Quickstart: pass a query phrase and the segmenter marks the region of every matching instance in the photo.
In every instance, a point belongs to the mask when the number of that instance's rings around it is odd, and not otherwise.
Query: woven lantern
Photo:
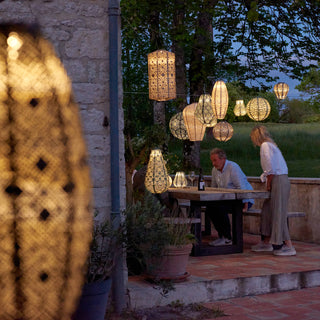
[[[234,108],[234,114],[239,117],[239,116],[243,116],[246,115],[246,108],[243,100],[236,100],[236,104]]]
[[[173,136],[179,139],[184,140],[188,139],[188,135],[187,128],[186,128],[182,112],[179,112],[170,119],[169,126],[171,132]]]
[[[271,109],[269,102],[266,99],[259,97],[250,100],[247,105],[246,109],[248,116],[252,119],[256,121],[262,121],[266,119],[269,116]]]
[[[233,134],[233,128],[229,123],[225,121],[222,121],[218,123],[217,124],[213,129],[213,134],[215,139],[224,142],[230,140]]]
[[[184,172],[177,172],[174,179],[173,183],[175,187],[179,188],[183,188],[187,186],[188,183]]]
[[[217,119],[224,119],[225,116],[228,108],[228,93],[226,85],[223,81],[216,81],[214,85],[212,93],[212,109],[214,114]]]
[[[199,121],[207,127],[212,127],[217,123],[217,119],[216,119],[212,109],[211,102],[211,96],[208,94],[204,94],[200,96],[195,112],[195,115]]]
[[[169,187],[169,181],[166,166],[160,149],[155,149],[151,151],[150,158],[148,163],[147,170],[145,178],[145,187],[152,193],[157,193],[157,194],[165,192]]]
[[[197,105],[197,103],[193,103],[193,104],[186,106],[183,111],[183,116],[185,124],[187,129],[188,135],[190,141],[202,141],[203,138],[205,133],[206,127],[206,126],[201,123],[195,116],[195,112]]]
[[[165,101],[177,98],[176,97],[176,87],[175,64],[175,54],[164,50],[158,50],[149,54],[148,55],[148,66],[149,88],[149,99],[159,101]]]
[[[273,89],[274,89],[275,94],[277,98],[277,99],[281,100],[286,98],[289,91],[289,85],[283,82],[279,82],[281,83],[276,84]]]
[[[0,213],[0,283],[0,319],[70,319],[76,307],[83,283],[83,269],[87,259],[92,230],[91,193],[91,185],[85,144],[82,135],[79,111],[72,96],[72,86],[62,65],[51,46],[39,33],[22,26],[0,25]]]

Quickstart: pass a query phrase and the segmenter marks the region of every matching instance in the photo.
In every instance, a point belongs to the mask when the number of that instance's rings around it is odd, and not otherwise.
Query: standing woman
[[[287,222],[287,213],[290,188],[290,183],[288,177],[288,168],[281,152],[272,138],[265,126],[257,125],[252,130],[250,136],[253,144],[260,147],[260,159],[262,168],[267,180],[267,190],[271,192],[271,198],[264,201],[261,214],[261,233],[263,241],[252,247],[252,250],[260,252],[265,251],[273,251],[273,255],[286,256],[296,255],[296,251],[291,242]],[[281,245],[280,249],[274,250],[272,249]]]

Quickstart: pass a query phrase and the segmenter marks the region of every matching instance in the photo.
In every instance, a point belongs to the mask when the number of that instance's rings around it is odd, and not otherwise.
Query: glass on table
[[[191,186],[193,186],[193,183],[196,178],[195,173],[194,171],[190,171],[188,175],[188,178],[191,182]]]

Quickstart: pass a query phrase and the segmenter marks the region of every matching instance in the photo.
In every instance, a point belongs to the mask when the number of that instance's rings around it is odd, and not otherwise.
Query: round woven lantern
[[[175,187],[179,188],[183,188],[187,186],[188,183],[184,172],[177,172],[174,179],[173,183]]]
[[[260,97],[256,97],[258,98],[254,98],[249,101],[246,108],[247,114],[250,118],[256,121],[262,121],[266,119],[269,116],[271,109],[269,102],[265,99]]]
[[[218,123],[217,124],[213,129],[213,135],[216,140],[224,142],[230,140],[233,134],[233,128],[229,123],[225,121],[222,121]]]
[[[279,82],[281,83],[276,84],[273,89],[274,89],[275,94],[277,98],[277,99],[281,100],[286,98],[289,91],[289,85],[283,82]]]
[[[195,112],[195,115],[199,121],[207,127],[213,127],[217,122],[217,120],[213,112],[211,104],[211,96],[208,94],[204,94],[200,96]]]
[[[217,119],[224,119],[225,116],[228,108],[228,93],[226,84],[222,81],[216,81],[214,85],[212,93],[212,109],[214,114]]]
[[[189,105],[184,108],[183,113],[184,122],[186,126],[188,134],[189,140],[192,141],[202,141],[203,138],[205,133],[206,127],[206,126],[201,123],[197,118],[195,115],[195,111],[197,106],[197,103],[192,103],[194,104]]]
[[[234,114],[239,117],[239,116],[243,116],[246,115],[246,108],[243,100],[236,100],[236,104],[234,108]]]
[[[173,136],[179,139],[184,140],[188,139],[188,135],[187,128],[186,128],[182,112],[179,112],[170,119],[169,126],[171,132]]]
[[[149,88],[149,99],[159,101],[165,101],[177,98],[176,97],[176,87],[175,64],[175,54],[164,50],[158,50],[149,54],[148,55],[148,66]]]

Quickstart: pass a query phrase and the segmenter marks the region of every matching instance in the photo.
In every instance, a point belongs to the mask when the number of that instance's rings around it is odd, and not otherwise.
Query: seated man
[[[212,174],[211,187],[223,188],[238,189],[253,190],[241,168],[235,162],[227,160],[226,154],[224,150],[215,147],[210,153],[210,158],[213,165]],[[206,213],[209,217],[218,233],[219,238],[209,243],[209,245],[216,246],[231,244],[231,228],[228,213],[230,213],[232,209],[232,205],[225,201],[218,201],[206,207]],[[243,202],[244,206],[242,211],[246,212],[251,207],[254,202],[254,199],[244,199]]]

